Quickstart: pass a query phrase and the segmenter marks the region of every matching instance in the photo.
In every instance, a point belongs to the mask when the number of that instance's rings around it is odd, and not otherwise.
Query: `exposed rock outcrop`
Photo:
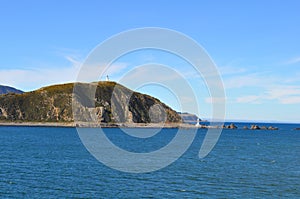
[[[269,129],[265,126],[261,126],[260,129],[262,130],[266,130]]]
[[[278,130],[278,128],[276,127],[271,126],[267,128],[269,129],[267,130]]]
[[[222,126],[223,129],[237,129],[238,128],[235,124],[231,123],[231,124],[227,126],[225,125]]]
[[[276,127],[271,126],[267,127],[265,126],[261,126],[261,127],[257,125],[251,125],[250,129],[253,130],[278,130],[278,128]]]
[[[237,125],[236,127],[235,124],[232,123],[226,128],[231,129],[237,129]]]
[[[257,125],[251,125],[250,129],[253,130],[259,130],[261,128]]]

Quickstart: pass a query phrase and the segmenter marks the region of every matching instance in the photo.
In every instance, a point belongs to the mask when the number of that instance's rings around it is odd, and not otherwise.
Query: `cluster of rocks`
[[[278,130],[278,128],[277,127],[269,126],[270,127],[265,126],[251,125],[251,126],[249,129],[248,126],[244,126],[243,129],[246,130],[250,129],[251,130]],[[233,123],[229,124],[231,125],[215,126],[199,125],[198,129],[199,128],[215,128],[232,129],[238,129],[238,127]]]
[[[248,126],[244,126],[243,129],[248,130],[248,129],[253,130],[278,130],[278,128],[277,127],[269,126],[270,127],[265,126],[251,125],[251,126],[249,129]],[[222,128],[225,129],[237,129],[238,127],[233,123],[229,124],[231,125],[223,125]]]
[[[222,128],[225,129],[236,129],[239,127],[235,126],[235,124],[231,123],[231,124],[227,126],[225,125],[224,124]]]
[[[271,126],[267,127],[265,126],[261,126],[261,127],[257,125],[251,125],[250,130],[278,130],[278,128],[276,127]],[[244,126],[243,129],[247,129],[245,130],[250,129],[246,126]]]

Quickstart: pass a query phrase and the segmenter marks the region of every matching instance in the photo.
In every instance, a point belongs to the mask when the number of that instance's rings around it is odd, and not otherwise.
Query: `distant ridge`
[[[12,87],[1,85],[0,86],[0,95],[3,94],[13,93],[20,94],[24,92],[22,91]]]
[[[177,112],[180,116],[182,119],[184,123],[197,123],[198,117],[197,115],[185,112],[181,113],[182,112]]]

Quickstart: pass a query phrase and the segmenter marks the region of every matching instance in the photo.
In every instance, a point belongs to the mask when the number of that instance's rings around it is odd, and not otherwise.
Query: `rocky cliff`
[[[93,84],[77,83],[75,89],[73,84],[56,85],[42,88],[34,91],[21,94],[6,94],[0,96],[0,121],[27,122],[74,122],[74,115],[77,121],[88,122],[92,120],[101,123],[120,123],[124,122],[135,123],[143,123],[174,122],[181,122],[181,117],[175,111],[157,99],[147,95],[132,91],[125,87],[114,82],[98,82]],[[92,88],[93,93],[84,92]]]

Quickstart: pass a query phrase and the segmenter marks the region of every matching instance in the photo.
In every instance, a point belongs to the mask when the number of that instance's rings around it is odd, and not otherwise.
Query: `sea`
[[[250,124],[238,123],[239,130],[224,129],[217,143],[211,152],[204,158],[199,158],[198,153],[207,129],[198,129],[196,136],[188,150],[178,159],[168,166],[153,172],[139,173],[129,173],[116,170],[109,167],[98,161],[83,145],[75,128],[51,127],[12,127],[4,126],[0,127],[0,198],[300,198],[300,131],[294,129],[299,128],[300,124],[263,124],[267,126],[271,125],[280,128],[276,131],[260,130],[242,130],[243,125],[250,126]],[[117,145],[125,150],[139,152],[145,152],[158,149],[169,143],[177,133],[177,129],[161,129],[160,132],[150,138],[136,138],[132,139],[119,128],[108,128],[103,130],[108,138]],[[139,128],[141,132],[146,129]]]

